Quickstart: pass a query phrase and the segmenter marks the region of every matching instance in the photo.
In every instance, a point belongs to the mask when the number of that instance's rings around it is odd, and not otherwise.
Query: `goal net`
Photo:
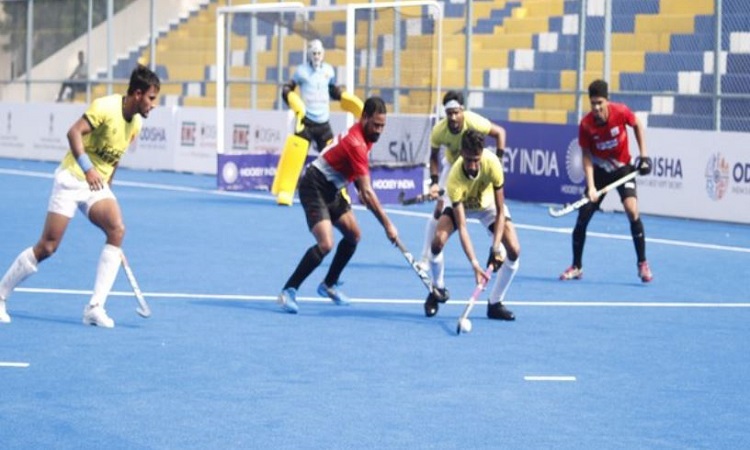
[[[321,40],[325,49],[325,61],[335,67],[336,83],[363,100],[371,96],[381,96],[389,108],[386,130],[370,156],[373,165],[411,165],[426,164],[429,154],[429,137],[433,116],[440,106],[441,19],[443,6],[436,0],[409,1],[321,6],[309,6],[296,2],[237,5],[217,8],[216,121],[217,129],[217,150],[220,155],[259,154],[269,156],[263,170],[256,166],[251,172],[272,177],[284,139],[292,130],[292,116],[281,97],[281,86],[291,78],[298,65],[306,63],[306,44],[313,39]],[[342,110],[338,102],[331,101],[331,125],[335,134],[345,131],[354,119]],[[249,188],[265,188],[263,183]],[[264,130],[253,129],[262,123]]]

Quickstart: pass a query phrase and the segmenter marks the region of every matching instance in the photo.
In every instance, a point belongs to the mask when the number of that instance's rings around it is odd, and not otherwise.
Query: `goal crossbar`
[[[356,3],[344,5],[316,6],[307,6],[300,2],[289,2],[269,4],[250,4],[231,6],[221,6],[216,9],[216,67],[215,71],[216,81],[216,121],[217,133],[216,140],[218,153],[224,153],[224,136],[226,97],[226,38],[226,16],[230,14],[245,13],[280,12],[291,12],[298,11],[309,12],[346,11],[346,82],[345,87],[347,91],[354,92],[355,55],[354,50],[355,15],[358,10],[393,8],[404,8],[422,6],[428,6],[433,13],[437,29],[437,50],[436,93],[441,93],[442,33],[442,25],[443,5],[435,0],[408,0],[377,3]],[[439,109],[439,98],[436,98],[435,110]]]

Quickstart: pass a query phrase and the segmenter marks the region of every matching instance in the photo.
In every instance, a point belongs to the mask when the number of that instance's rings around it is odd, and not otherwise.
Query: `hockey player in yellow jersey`
[[[67,134],[70,148],[55,173],[52,191],[49,200],[46,218],[42,234],[38,242],[20,253],[0,281],[0,323],[9,323],[11,319],[6,308],[6,302],[15,287],[38,270],[38,264],[51,256],[59,246],[69,223],[78,209],[88,217],[89,221],[104,232],[106,240],[99,259],[93,293],[83,312],[83,324],[110,328],[114,327],[114,321],[107,315],[104,306],[118,273],[121,262],[121,248],[125,229],[118,201],[110,188],[114,174],[121,158],[140,132],[142,118],[146,118],[155,105],[160,88],[160,81],[157,75],[146,67],[139,65],[133,70],[126,95],[116,94],[95,99],[82,116],[72,125]]]
[[[491,290],[487,308],[487,318],[512,321],[516,317],[502,303],[518,267],[518,251],[510,258],[506,248],[519,249],[518,238],[505,207],[504,190],[504,177],[502,165],[495,153],[484,148],[484,134],[471,128],[463,133],[460,148],[460,155],[451,168],[447,177],[446,192],[450,205],[445,207],[440,215],[431,245],[431,257],[430,264],[433,285],[445,291],[443,248],[451,235],[458,230],[462,247],[470,263],[478,284],[484,277],[485,267],[491,266],[498,275]],[[467,218],[477,219],[490,235],[491,243],[487,264],[483,267],[477,258],[467,227]],[[446,295],[439,298],[431,293],[424,303],[426,317],[434,316],[438,311],[439,303],[445,300]]]

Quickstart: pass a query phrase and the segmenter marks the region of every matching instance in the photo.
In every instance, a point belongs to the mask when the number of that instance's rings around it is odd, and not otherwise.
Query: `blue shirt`
[[[328,122],[330,115],[330,107],[329,86],[335,85],[335,72],[333,68],[330,64],[323,62],[320,68],[316,69],[312,67],[309,63],[303,64],[297,67],[292,79],[299,86],[301,97],[305,105],[306,115],[309,119],[317,123],[323,123]]]

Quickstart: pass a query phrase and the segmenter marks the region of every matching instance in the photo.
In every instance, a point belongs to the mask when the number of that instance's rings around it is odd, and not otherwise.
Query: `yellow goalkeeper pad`
[[[287,101],[290,109],[294,112],[296,117],[295,128],[295,132],[301,132],[303,128],[302,121],[306,114],[306,108],[304,103],[300,96],[296,92],[292,91],[287,94]]]
[[[283,205],[291,205],[298,180],[307,155],[309,145],[309,141],[299,136],[291,134],[287,139],[280,158],[272,186],[272,193],[277,196],[277,203]]]
[[[360,99],[354,94],[344,91],[341,95],[340,105],[342,109],[352,114],[357,120],[361,117],[364,105],[361,99]]]

